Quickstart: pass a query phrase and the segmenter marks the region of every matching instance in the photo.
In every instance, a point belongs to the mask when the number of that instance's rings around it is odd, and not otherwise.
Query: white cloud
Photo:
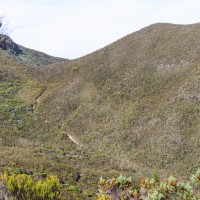
[[[1,0],[1,11],[2,13],[6,12],[8,18],[11,18],[11,27],[18,27],[11,35],[16,42],[22,45],[42,51],[43,51],[52,55],[73,58],[85,55],[110,43],[118,39],[147,25],[158,22],[185,23],[194,23],[199,21],[200,1],[196,0],[170,0],[166,1],[162,0],[33,0]]]

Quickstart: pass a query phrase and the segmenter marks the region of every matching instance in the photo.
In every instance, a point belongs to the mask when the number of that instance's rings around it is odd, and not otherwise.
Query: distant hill
[[[43,66],[52,63],[61,61],[65,61],[68,59],[59,58],[47,55],[47,54],[24,47],[13,42],[11,38],[10,37],[6,35],[0,34],[0,53],[5,55],[18,61],[21,61],[30,66],[35,67]]]
[[[200,92],[199,88],[200,82],[199,76],[200,72],[200,24],[182,25],[159,23],[147,27],[125,37],[91,54],[75,60],[51,63],[43,67],[33,68],[27,67],[30,63],[12,61],[6,56],[0,58],[1,101],[8,103],[0,107],[1,111],[0,119],[3,123],[0,134],[2,141],[1,149],[4,153],[3,166],[10,166],[10,157],[15,162],[17,167],[29,168],[34,171],[43,169],[47,171],[62,174],[70,173],[65,177],[67,181],[77,172],[85,174],[77,184],[82,188],[86,185],[92,188],[97,178],[103,174],[110,176],[121,172],[132,175],[136,178],[152,173],[159,173],[163,178],[173,173],[183,179],[196,170],[200,162],[200,141],[199,137],[200,129]],[[38,148],[33,147],[33,143],[38,143]]]

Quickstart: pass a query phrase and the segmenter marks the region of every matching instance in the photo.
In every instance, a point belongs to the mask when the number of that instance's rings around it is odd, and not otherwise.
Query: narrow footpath
[[[75,144],[77,145],[75,146],[82,147],[84,146],[80,144],[72,135],[68,134],[69,139]]]

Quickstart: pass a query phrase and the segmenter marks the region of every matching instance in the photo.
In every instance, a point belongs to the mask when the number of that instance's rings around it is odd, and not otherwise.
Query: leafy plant
[[[68,189],[70,191],[77,192],[78,190],[77,186],[73,185],[70,185]]]
[[[120,189],[121,188],[126,187],[130,184],[131,184],[132,180],[131,177],[127,178],[126,176],[120,175],[117,180],[119,184]]]
[[[193,175],[192,175],[190,179],[192,182],[194,184],[198,186],[200,186],[200,168],[198,168],[197,172]]]
[[[194,191],[193,182],[195,185],[199,185],[200,170],[198,169],[196,173],[191,176],[191,182],[186,183],[184,182],[180,182],[172,176],[169,177],[166,182],[160,182],[158,176],[154,174],[149,178],[141,180],[140,185],[140,189],[134,189],[134,187],[131,178],[127,178],[126,176],[120,175],[117,179],[110,179],[106,180],[101,177],[99,184],[100,188],[97,197],[98,200],[108,200],[106,199],[115,200],[133,200],[131,199],[138,200],[195,200],[200,199],[198,194],[198,190]],[[114,180],[117,182],[112,181]]]

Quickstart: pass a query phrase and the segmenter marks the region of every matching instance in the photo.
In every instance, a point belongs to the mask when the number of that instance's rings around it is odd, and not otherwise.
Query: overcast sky
[[[184,24],[196,23],[200,22],[200,0],[0,0],[0,14],[6,13],[6,17],[10,19],[10,28],[15,30],[9,34],[15,42],[24,46],[47,53],[54,56],[63,57],[71,59],[83,56],[107,45],[126,35],[136,31],[148,25],[159,22],[166,22]]]

